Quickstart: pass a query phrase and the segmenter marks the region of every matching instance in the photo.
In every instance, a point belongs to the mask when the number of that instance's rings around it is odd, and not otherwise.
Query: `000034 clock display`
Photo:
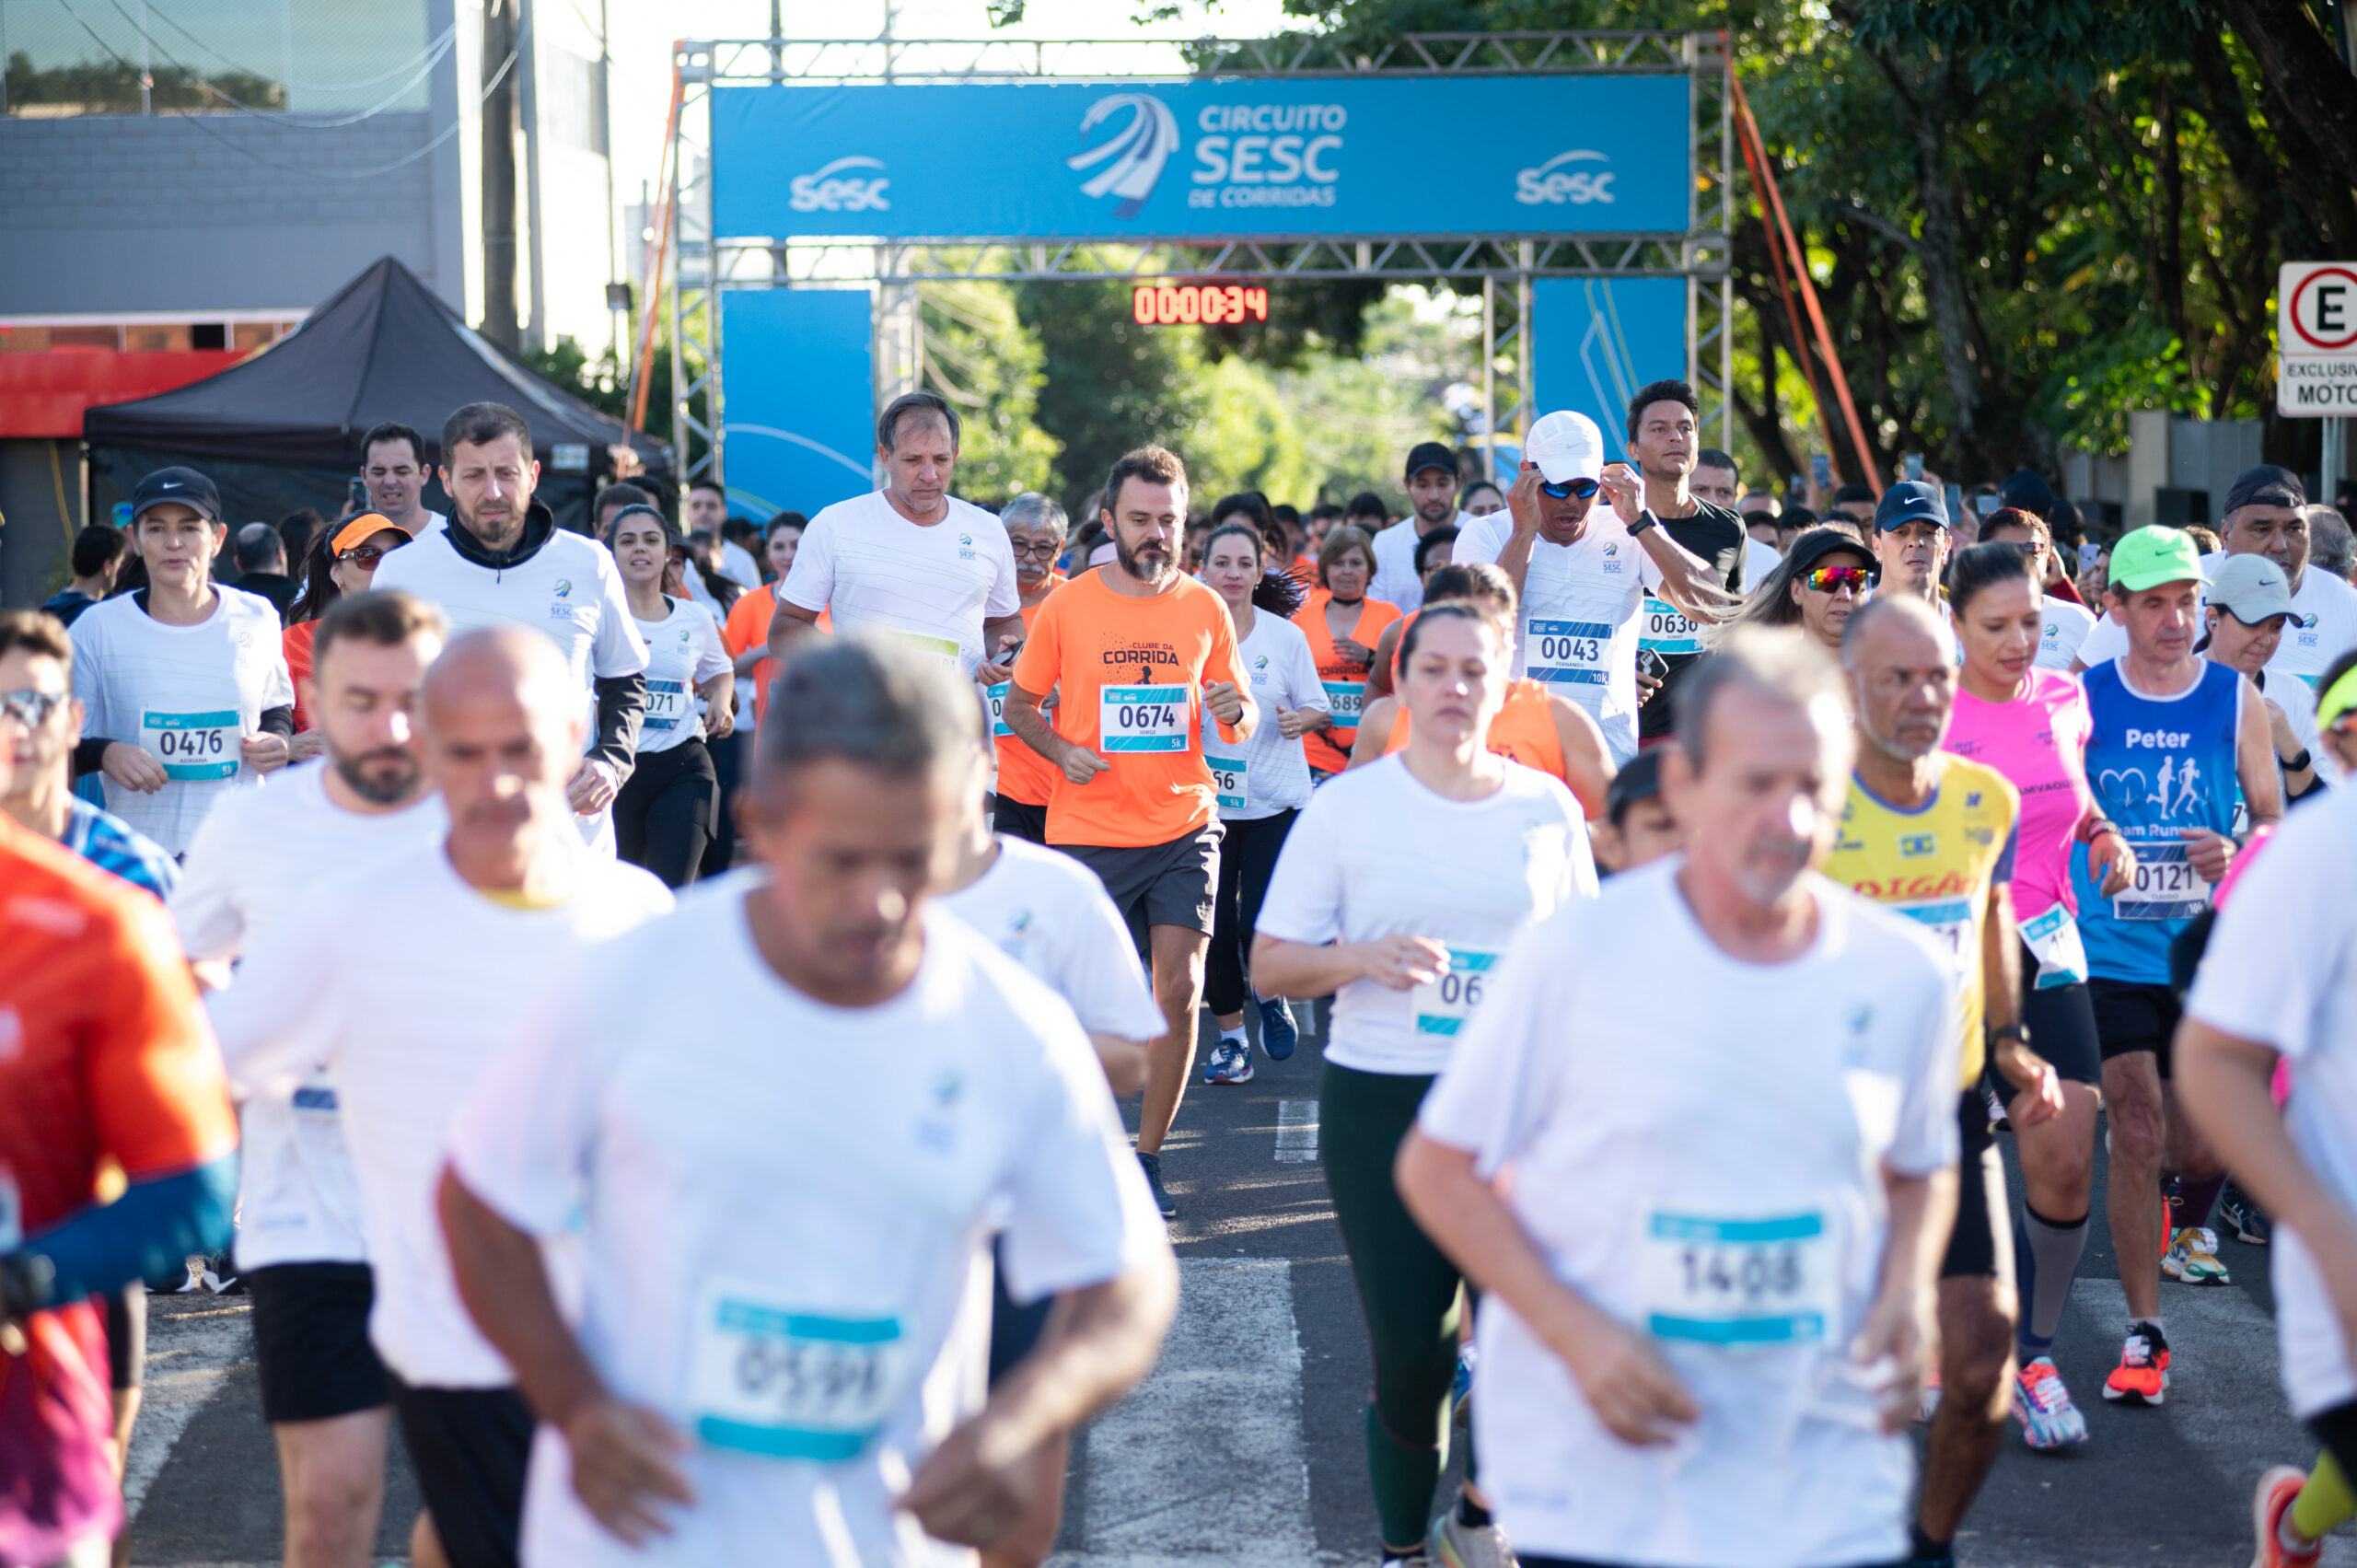
[[[1208,324],[1267,320],[1270,291],[1265,287],[1210,285],[1141,285],[1133,290],[1133,319],[1141,325]]]

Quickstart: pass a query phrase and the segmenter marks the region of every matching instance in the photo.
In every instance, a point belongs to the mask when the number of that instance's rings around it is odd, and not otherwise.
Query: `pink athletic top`
[[[2075,915],[2077,912],[2068,867],[2077,829],[2092,799],[2084,772],[2084,752],[2091,728],[2089,714],[2078,679],[2063,671],[2031,668],[2024,695],[2010,703],[1991,703],[1958,687],[1945,749],[1993,768],[2015,785],[2022,799],[2012,898],[2017,920],[2027,921],[2059,902]]]

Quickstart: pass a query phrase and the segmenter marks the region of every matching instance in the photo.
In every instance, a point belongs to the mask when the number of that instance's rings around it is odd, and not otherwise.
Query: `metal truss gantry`
[[[1544,277],[1681,277],[1687,281],[1687,377],[1700,394],[1704,435],[1717,423],[1719,447],[1732,447],[1730,238],[1734,215],[1728,48],[1724,32],[1584,31],[1401,34],[1376,52],[1347,53],[1334,41],[1304,34],[1256,40],[1204,39],[1177,45],[1191,70],[1139,70],[1140,41],[754,40],[683,42],[674,57],[682,93],[671,152],[673,441],[680,484],[725,471],[725,384],[720,296],[726,290],[874,285],[878,403],[916,387],[923,374],[917,292],[924,281],[1257,280],[1363,278],[1479,285],[1483,303],[1483,396],[1492,431],[1525,433],[1531,418],[1531,283]],[[1631,74],[1688,75],[1692,83],[1692,190],[1686,232],[1563,236],[1409,235],[1115,241],[970,237],[921,243],[714,233],[709,111],[712,92],[761,84],[830,85],[1054,79],[1084,81]],[[703,440],[705,452],[690,464],[691,436]]]

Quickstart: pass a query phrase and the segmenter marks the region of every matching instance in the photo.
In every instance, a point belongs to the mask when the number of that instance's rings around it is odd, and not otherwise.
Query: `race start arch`
[[[1180,44],[1192,74],[1140,74],[1141,41],[735,41],[680,44],[668,196],[674,450],[705,449],[680,480],[719,475],[749,507],[812,506],[872,488],[872,412],[923,377],[916,287],[928,279],[1127,281],[1141,286],[1137,308],[1214,322],[1253,308],[1289,279],[1440,280],[1480,286],[1484,405],[1497,443],[1515,445],[1540,407],[1587,411],[1618,448],[1626,397],[1643,382],[1681,368],[1702,400],[1704,437],[1729,446],[1730,57],[1719,32],[1568,31],[1403,35],[1372,56],[1314,37]]]

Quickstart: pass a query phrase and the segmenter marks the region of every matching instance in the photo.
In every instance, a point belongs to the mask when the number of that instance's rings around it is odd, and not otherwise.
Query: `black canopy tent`
[[[483,339],[395,259],[387,256],[371,266],[268,351],[199,382],[146,400],[89,408],[84,415],[84,438],[91,449],[91,517],[100,518],[154,468],[178,463],[201,469],[219,483],[229,521],[268,520],[306,505],[335,518],[364,458],[360,444],[369,427],[390,419],[418,429],[434,461],[442,423],[454,409],[474,401],[500,401],[515,408],[529,424],[541,473],[538,494],[564,526],[586,527],[589,497],[613,469],[608,447],[628,441],[658,492],[670,483],[670,448],[566,393]],[[427,504],[447,513],[437,487]]]

